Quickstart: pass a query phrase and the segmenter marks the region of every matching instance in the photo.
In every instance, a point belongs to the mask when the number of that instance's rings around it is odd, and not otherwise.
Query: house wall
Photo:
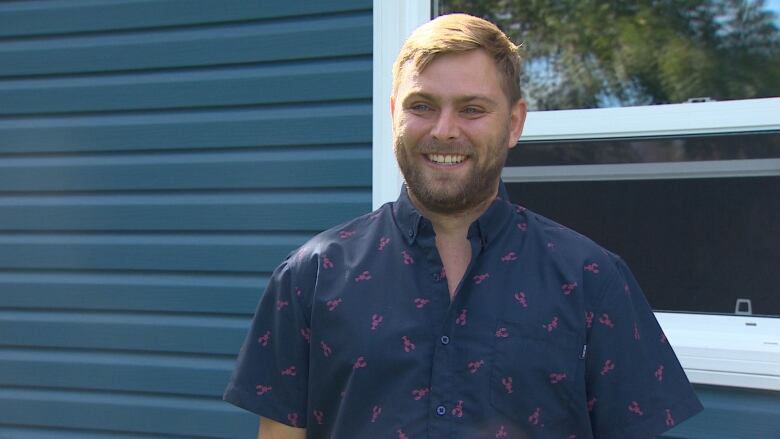
[[[250,319],[271,271],[287,253],[317,232],[368,211],[371,203],[371,91],[372,9],[370,0],[207,1],[203,0],[79,0],[67,1],[0,2],[0,438],[247,438],[256,436],[257,418],[219,400]]]

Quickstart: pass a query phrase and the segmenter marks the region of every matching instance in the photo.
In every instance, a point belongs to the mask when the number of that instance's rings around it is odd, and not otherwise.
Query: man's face
[[[424,207],[434,212],[446,214],[467,211],[494,197],[509,148],[514,146],[521,132],[526,112],[525,104],[522,100],[510,107],[501,85],[500,76],[493,60],[483,50],[474,50],[466,53],[442,55],[429,64],[421,73],[410,64],[404,65],[395,95],[391,99],[395,155],[412,197]]]

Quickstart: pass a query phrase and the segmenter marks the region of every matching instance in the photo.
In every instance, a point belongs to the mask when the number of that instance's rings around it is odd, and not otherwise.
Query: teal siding
[[[0,3],[0,439],[61,438],[250,438],[256,436],[257,418],[219,400],[257,302],[273,269],[288,252],[317,232],[368,211],[371,203],[371,85],[372,16],[370,0],[294,0],[282,2],[181,0],[68,0]]]
[[[715,386],[695,385],[696,391],[705,408],[703,412],[674,428],[665,434],[663,438],[686,439],[775,439],[780,438],[780,392]]]

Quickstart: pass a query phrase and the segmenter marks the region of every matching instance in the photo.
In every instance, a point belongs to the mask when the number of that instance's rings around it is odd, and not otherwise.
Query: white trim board
[[[675,136],[708,133],[729,133],[774,130],[780,130],[780,98],[765,98],[728,101],[593,109],[546,111],[533,111],[529,113],[520,142],[545,140],[632,137]]]
[[[372,182],[372,205],[374,210],[388,201],[394,201],[398,196],[403,181],[394,158],[392,140],[392,126],[389,108],[390,102],[392,78],[392,65],[406,37],[420,25],[430,20],[431,14],[430,1],[414,0],[373,0],[373,87],[372,124],[373,130],[372,139],[373,169]]]
[[[766,317],[713,315],[657,312],[655,314],[691,381],[696,383],[775,390],[780,392],[780,318]]]

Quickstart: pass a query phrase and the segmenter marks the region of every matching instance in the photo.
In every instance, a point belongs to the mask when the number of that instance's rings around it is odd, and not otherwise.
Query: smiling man
[[[405,43],[395,64],[391,104],[396,158],[406,182],[397,201],[319,235],[291,254],[275,271],[262,298],[224,399],[261,416],[261,438],[650,438],[698,412],[702,408],[632,274],[620,258],[578,234],[508,201],[500,176],[509,149],[517,144],[527,111],[519,89],[520,60],[515,45],[491,23],[465,14],[441,16],[415,31]]]

